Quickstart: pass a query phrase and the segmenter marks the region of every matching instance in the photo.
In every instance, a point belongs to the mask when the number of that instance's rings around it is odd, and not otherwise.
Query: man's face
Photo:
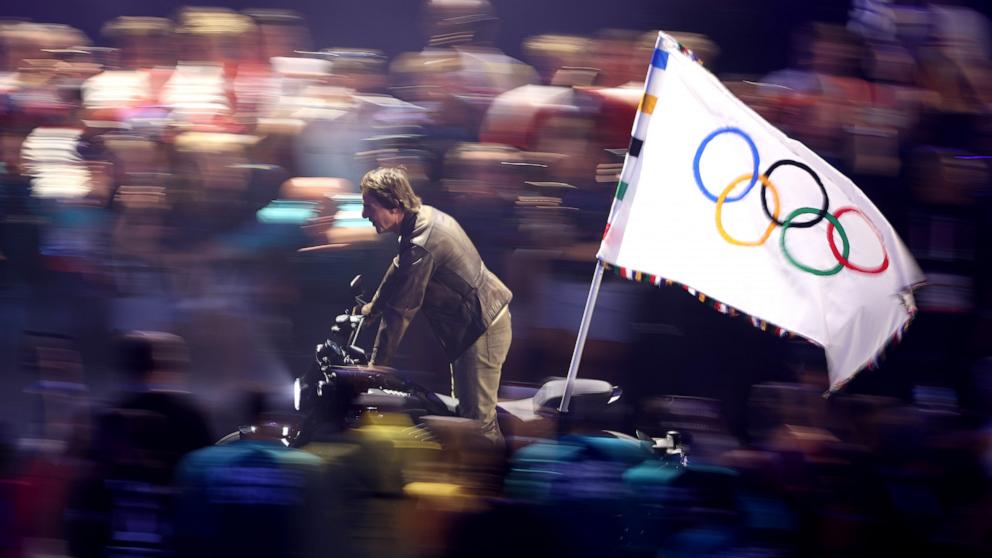
[[[368,192],[363,192],[363,211],[362,216],[367,219],[372,223],[379,234],[387,232],[393,232],[398,233],[403,219],[403,211],[398,208],[390,209],[384,208],[375,197]]]

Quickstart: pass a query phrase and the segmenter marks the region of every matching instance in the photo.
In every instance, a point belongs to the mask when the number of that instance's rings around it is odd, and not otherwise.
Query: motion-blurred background
[[[992,159],[992,8],[983,2],[853,0],[828,2],[469,0],[329,2],[294,0],[273,7],[229,0],[198,8],[165,1],[5,2],[0,13],[0,419],[4,447],[6,546],[14,556],[64,552],[58,479],[67,479],[103,424],[94,418],[137,384],[190,392],[215,439],[253,418],[247,394],[268,393],[273,407],[288,406],[291,379],[309,364],[333,317],[351,304],[347,281],[360,272],[373,290],[396,247],[362,219],[358,182],[364,172],[379,165],[404,165],[424,201],[454,215],[472,237],[487,263],[513,290],[513,342],[503,384],[534,384],[565,373],[657,30],[672,33],[750,107],[848,174],[889,218],[928,276],[929,285],[917,293],[920,312],[905,338],[876,369],[863,372],[839,396],[821,399],[827,381],[822,352],[800,340],[776,337],[706,308],[681,291],[608,279],[603,286],[580,373],[624,386],[622,426],[660,433],[672,427],[695,432],[697,457],[745,476],[774,465],[794,475],[755,479],[754,493],[786,493],[782,509],[761,516],[792,537],[834,545],[799,544],[789,537],[776,551],[840,556],[888,546],[860,535],[881,525],[885,534],[912,532],[899,546],[981,553],[989,548],[989,410],[992,399],[989,166]],[[167,332],[184,345],[181,372],[139,381],[123,373],[117,339],[134,330]],[[412,325],[395,364],[411,378],[441,392],[448,389],[447,364],[424,322]],[[443,540],[423,544],[425,554],[448,547]],[[865,492],[868,478],[882,480],[881,491]],[[23,503],[25,489],[49,504]]]

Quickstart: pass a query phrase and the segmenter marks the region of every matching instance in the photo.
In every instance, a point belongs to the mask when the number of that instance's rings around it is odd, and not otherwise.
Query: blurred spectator
[[[193,230],[181,231],[196,237],[204,232],[208,234],[226,230],[252,216],[246,198],[249,174],[248,162],[249,148],[258,138],[243,134],[198,132],[187,132],[175,137],[174,144],[177,156],[177,163],[174,172],[184,179],[181,190],[170,190],[181,210],[189,212],[187,218],[191,219],[190,225],[199,226],[199,231]]]
[[[292,557],[323,556],[331,549],[342,556],[350,555],[347,539],[346,494],[339,485],[344,479],[328,473],[322,460],[314,455],[284,446],[280,441],[281,427],[266,429],[267,420],[260,414],[251,421],[258,426],[253,438],[202,449],[187,456],[179,466],[177,481],[179,493],[176,521],[177,556],[186,557],[240,556],[251,557],[285,556]],[[265,405],[256,405],[258,412],[265,413]]]
[[[598,72],[596,84],[607,87],[616,87],[633,83],[642,88],[647,69],[646,61],[649,61],[654,45],[655,36],[646,38],[643,33],[622,29],[610,29],[599,32],[593,41],[593,61]]]
[[[78,473],[80,456],[88,443],[90,432],[90,393],[84,377],[83,365],[75,341],[59,334],[30,332],[26,335],[22,364],[35,378],[25,391],[37,406],[36,413],[31,413],[30,428],[19,441],[17,474],[13,502],[16,543],[26,555],[64,552],[64,532],[61,516],[69,501],[71,483]]]
[[[174,28],[172,22],[166,18],[122,16],[112,20],[104,25],[102,31],[103,35],[113,40],[120,53],[119,59],[122,71],[148,70],[160,67],[170,67],[175,64],[176,58],[174,50],[175,42]]]
[[[849,21],[847,27],[854,32],[867,38],[873,37],[880,41],[891,42],[895,40],[897,34],[896,11],[893,6],[892,0],[852,0],[849,15]]]
[[[160,332],[133,332],[122,336],[116,348],[119,367],[125,376],[125,391],[118,403],[100,416],[88,455],[89,467],[76,481],[66,515],[67,537],[72,554],[79,557],[159,555],[169,554],[172,549],[172,525],[173,493],[170,485],[178,462],[188,452],[210,445],[213,441],[204,415],[186,390],[188,358],[185,342],[177,336]]]
[[[458,144],[446,154],[444,178],[441,183],[445,194],[444,206],[452,208],[452,215],[459,223],[463,223],[466,232],[473,241],[483,259],[499,277],[506,271],[505,260],[515,242],[513,210],[516,202],[523,190],[523,180],[517,165],[521,158],[516,150],[501,145],[483,144]]]
[[[579,113],[549,118],[538,132],[537,152],[552,154],[547,162],[550,171],[564,187],[560,191],[563,205],[574,209],[576,228],[581,242],[600,238],[612,201],[615,184],[612,180],[605,184],[596,181],[596,170],[599,164],[612,161],[613,157],[599,146],[596,135],[597,129],[594,115]]]
[[[296,56],[301,51],[309,50],[311,42],[308,29],[302,16],[290,10],[270,9],[251,9],[243,11],[255,24],[257,33],[260,58],[264,61],[268,61],[276,57],[289,57]]]
[[[859,76],[859,65],[862,47],[856,35],[839,26],[815,23],[794,31],[796,63],[794,67],[772,73],[761,79],[765,82],[786,87],[794,91],[801,101],[800,116],[792,128],[797,137],[822,157],[835,164],[844,166],[843,154],[849,130],[861,123],[859,108],[870,105],[872,99],[869,85]]]
[[[118,17],[105,24],[101,32],[117,46],[103,61],[103,71],[87,79],[81,86],[84,109],[83,119],[91,127],[98,129],[116,128],[131,125],[136,128],[139,123],[162,113],[156,113],[154,107],[158,104],[163,87],[172,74],[176,61],[176,39],[172,22],[162,17]]]
[[[347,88],[361,94],[383,94],[387,88],[388,82],[386,59],[380,51],[369,49],[341,48],[333,48],[322,51],[331,60],[331,84]]]
[[[52,126],[77,125],[76,119],[79,106],[78,76],[72,75],[79,69],[61,59],[72,55],[90,43],[88,38],[78,30],[66,25],[20,22],[0,25],[0,38],[6,58],[5,63],[8,74],[0,82],[0,91],[4,96],[9,114],[17,124],[46,124]]]
[[[905,363],[914,377],[931,384],[955,386],[962,394],[967,392],[966,384],[967,372],[974,357],[968,332],[973,330],[979,310],[979,296],[983,279],[979,260],[981,223],[985,217],[975,202],[979,192],[987,188],[988,168],[960,150],[923,147],[916,150],[909,171],[912,193],[906,241],[928,278],[928,284],[920,289],[917,300],[922,318],[914,334],[915,343],[910,347],[915,357]]]
[[[480,133],[481,141],[488,143],[501,143],[527,150],[536,150],[542,147],[537,143],[552,118],[593,112],[595,106],[588,97],[581,95],[577,89],[569,84],[556,84],[552,85],[525,85],[503,93],[496,97],[487,111]],[[629,129],[625,132],[629,135]]]
[[[32,196],[30,179],[22,173],[21,148],[26,134],[18,130],[5,130],[0,133],[0,155],[4,170],[0,178],[0,253],[3,257],[0,266],[3,270],[3,286],[21,289],[32,289],[40,279],[41,267],[40,244],[43,218],[37,202]]]
[[[527,58],[531,61],[546,85],[569,85],[555,81],[561,71],[580,68],[587,63],[586,56],[592,43],[588,38],[576,35],[567,35],[547,34],[533,36],[526,39],[522,45]],[[585,85],[591,84],[591,76],[589,80]]]
[[[161,414],[167,422],[169,431],[164,438],[157,439],[154,443],[165,455],[167,465],[171,469],[184,454],[210,444],[214,441],[206,422],[205,416],[188,390],[188,378],[189,356],[185,340],[175,335],[162,332],[139,332],[125,334],[118,343],[117,351],[120,368],[126,377],[130,392],[116,405],[117,409],[142,411]]]
[[[299,14],[289,10],[267,9],[253,9],[243,12],[254,25],[241,31],[239,48],[242,52],[235,72],[228,72],[230,89],[235,102],[233,119],[240,125],[248,127],[261,126],[264,119],[271,117],[286,117],[275,113],[282,95],[295,94],[284,89],[284,73],[280,67],[287,60],[297,59],[310,49],[309,33],[306,24]]]
[[[161,103],[173,110],[173,117],[180,122],[196,126],[208,131],[230,131],[236,127],[231,118],[235,107],[231,82],[237,77],[240,64],[251,64],[252,50],[247,48],[255,33],[255,26],[250,18],[229,10],[217,8],[183,8],[179,13],[176,31],[179,42],[178,64],[163,89]]]
[[[395,144],[408,143],[418,138],[419,126],[425,122],[425,112],[422,107],[378,92],[376,62],[372,53],[365,53],[355,60],[347,59],[351,55],[334,50],[328,79],[349,87],[344,89],[327,90],[335,94],[326,96],[324,102],[301,113],[307,119],[295,142],[295,151],[301,175],[331,177],[345,179],[355,188],[364,174],[382,162],[376,157],[390,153],[394,156],[410,155],[411,149]]]
[[[921,61],[936,90],[943,95],[943,105],[956,110],[985,110],[992,101],[992,24],[984,15],[956,0],[935,0],[928,3],[928,9],[932,18],[931,48]]]
[[[57,333],[25,332],[21,364],[33,377],[33,382],[25,389],[37,405],[26,440],[29,445],[39,443],[38,448],[51,451],[53,455],[77,453],[85,444],[89,437],[87,416],[90,402],[83,365],[76,343],[69,337]]]
[[[394,61],[396,71],[408,77],[400,85],[405,88],[414,87],[413,96],[400,95],[400,98],[422,103],[432,116],[432,130],[455,140],[475,141],[478,137],[478,129],[485,111],[496,95],[522,85],[537,82],[538,77],[532,68],[498,50],[494,45],[498,20],[487,0],[426,0],[424,10],[425,23],[429,37],[427,48],[420,52],[402,55]]]

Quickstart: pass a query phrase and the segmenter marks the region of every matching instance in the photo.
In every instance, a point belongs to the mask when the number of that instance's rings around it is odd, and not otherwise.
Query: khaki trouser
[[[502,436],[496,418],[496,405],[502,366],[507,356],[512,339],[511,318],[509,309],[505,308],[482,336],[472,345],[451,365],[452,377],[452,395],[459,400],[459,416],[480,421],[484,435],[495,442],[502,441]]]

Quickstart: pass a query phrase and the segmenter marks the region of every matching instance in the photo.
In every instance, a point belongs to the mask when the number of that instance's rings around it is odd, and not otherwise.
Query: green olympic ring
[[[803,264],[792,257],[787,248],[785,234],[794,218],[803,214],[812,214],[821,215],[821,210],[809,207],[802,207],[791,212],[783,222],[782,233],[780,236],[780,247],[787,260],[793,265],[799,269],[818,276],[829,276],[837,274],[845,267],[843,263],[838,263],[835,267],[824,270],[810,267]],[[846,261],[849,255],[850,245],[845,231],[843,227],[835,216],[829,213],[822,213],[823,217],[829,221],[836,229],[840,236],[842,243],[842,258]]]

